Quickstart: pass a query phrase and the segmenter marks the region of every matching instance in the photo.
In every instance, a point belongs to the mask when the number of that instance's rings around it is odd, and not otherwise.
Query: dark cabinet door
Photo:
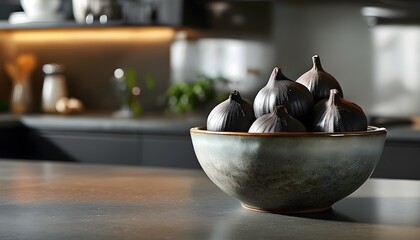
[[[118,164],[125,165],[137,165],[163,167],[190,168],[196,169],[200,167],[195,155],[189,135],[163,135],[127,133],[123,134],[100,132],[102,133],[60,131],[56,130],[52,131],[29,130],[26,135],[27,145],[26,154],[26,158],[30,159],[51,160],[68,161],[92,163]]]
[[[192,145],[191,140],[189,135],[183,136],[159,135],[142,135],[142,155],[143,165],[165,167],[197,168],[201,168],[196,158]]]
[[[385,145],[381,160],[379,162],[372,176],[372,177],[383,178],[408,179],[415,179],[420,180],[420,142],[407,142],[391,141],[387,141]]]
[[[23,131],[21,126],[8,126],[4,127],[0,127],[0,158],[22,158],[24,157],[23,150],[25,143],[23,139]]]
[[[27,152],[29,158],[52,160],[70,161],[94,163],[119,164],[132,164],[141,165],[140,142],[138,136],[127,134],[88,133],[54,132],[37,132],[33,131],[28,134],[28,141],[30,145]]]

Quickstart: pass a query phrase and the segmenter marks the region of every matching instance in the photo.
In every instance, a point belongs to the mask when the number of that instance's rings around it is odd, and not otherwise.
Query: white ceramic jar
[[[45,64],[43,67],[43,71],[45,74],[43,86],[42,91],[42,110],[47,113],[55,113],[57,112],[56,108],[56,104],[60,99],[68,96],[65,76],[63,75],[64,70],[64,66],[57,64]]]

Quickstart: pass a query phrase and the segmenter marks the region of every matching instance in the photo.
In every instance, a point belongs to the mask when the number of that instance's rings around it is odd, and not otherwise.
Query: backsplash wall
[[[70,97],[80,98],[85,104],[87,110],[105,111],[118,109],[115,88],[111,79],[116,68],[124,68],[128,67],[136,69],[139,83],[142,90],[140,98],[144,111],[154,111],[164,108],[158,101],[160,97],[164,95],[169,83],[170,75],[169,61],[170,47],[173,36],[173,30],[169,28],[110,28],[108,29],[81,29],[51,30],[6,31],[0,33],[2,48],[1,60],[5,60],[22,53],[32,53],[38,58],[38,66],[32,76],[32,84],[33,102],[35,106],[35,112],[40,112],[40,100],[44,75],[41,69],[43,64],[50,63],[59,63],[64,65],[66,69],[65,73]],[[1,68],[1,99],[8,99],[10,92],[10,79]],[[152,75],[156,82],[155,88],[146,90],[143,77],[146,73]]]
[[[311,57],[316,54],[320,56],[324,69],[335,77],[341,84],[345,97],[361,106],[369,114],[374,104],[373,94],[375,90],[373,82],[373,42],[372,31],[360,12],[364,2],[338,2],[294,3],[290,1],[286,3],[278,2],[273,6],[273,40],[275,48],[275,62],[283,67],[285,75],[292,79],[296,79],[312,67]]]

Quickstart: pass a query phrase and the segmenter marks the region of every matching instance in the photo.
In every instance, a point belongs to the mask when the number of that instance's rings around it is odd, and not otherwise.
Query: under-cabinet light
[[[59,29],[20,31],[11,31],[9,36],[11,41],[15,43],[32,43],[30,44],[53,42],[84,41],[82,42],[115,42],[134,41],[149,42],[168,41],[168,39],[172,39],[175,31],[171,28],[167,27],[155,27],[153,28],[118,28],[96,29]]]

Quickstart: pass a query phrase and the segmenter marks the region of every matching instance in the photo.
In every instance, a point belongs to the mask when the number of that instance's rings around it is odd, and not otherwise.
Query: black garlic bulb
[[[250,133],[264,133],[285,132],[306,132],[305,126],[298,120],[294,118],[288,114],[286,108],[283,106],[276,106],[273,112],[263,115],[255,120],[255,121],[251,126],[249,130]]]
[[[323,99],[328,99],[330,94],[330,89],[337,89],[340,97],[343,97],[342,89],[339,83],[332,75],[322,69],[320,58],[318,55],[312,56],[313,65],[312,69],[311,69],[299,77],[296,81],[307,87],[312,94],[314,99],[315,103]]]
[[[282,105],[287,109],[290,115],[302,121],[303,121],[310,111],[314,103],[312,95],[306,87],[301,84],[291,80],[285,76],[283,74],[280,68],[276,67],[272,72],[267,84],[257,94],[254,100],[253,108],[257,118],[265,114],[272,112],[275,106]]]
[[[222,131],[243,132],[247,132],[252,124],[255,120],[253,109],[251,104],[246,101],[242,99],[239,92],[235,90],[231,92],[228,99],[220,103],[212,110],[208,116],[207,121],[207,130],[212,131]]]
[[[339,96],[338,90],[332,89],[330,93],[329,99],[322,100],[315,104],[313,111],[313,117],[311,123],[310,130],[317,132],[342,132],[365,131],[367,130],[367,118],[364,112],[361,107],[354,103],[344,99]]]

